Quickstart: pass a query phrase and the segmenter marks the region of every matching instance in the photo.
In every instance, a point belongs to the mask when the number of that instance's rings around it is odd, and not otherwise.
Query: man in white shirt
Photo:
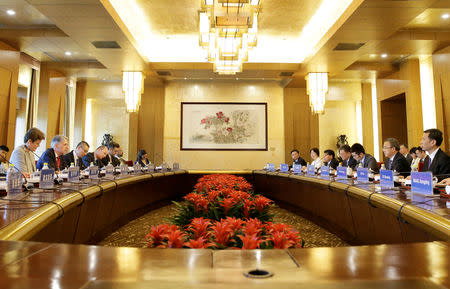
[[[450,175],[450,157],[444,152],[439,148],[442,143],[443,139],[443,135],[441,131],[437,129],[429,129],[424,131],[422,139],[420,144],[421,144],[422,149],[428,153],[429,157],[424,160],[423,171],[430,171],[440,180],[444,179]]]
[[[64,156],[64,160],[66,167],[69,167],[72,162],[75,166],[79,166],[80,170],[86,169],[82,161],[82,159],[89,151],[90,146],[87,142],[83,141],[81,141],[76,147],[76,148]]]

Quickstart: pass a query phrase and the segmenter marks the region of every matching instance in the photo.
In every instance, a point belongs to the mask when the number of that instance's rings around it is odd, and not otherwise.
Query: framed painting
[[[213,102],[181,102],[181,133],[180,150],[267,150],[268,146],[267,135],[267,103],[235,103]]]

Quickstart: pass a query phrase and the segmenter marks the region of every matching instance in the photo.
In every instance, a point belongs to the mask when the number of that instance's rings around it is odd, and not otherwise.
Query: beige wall
[[[277,164],[283,163],[285,158],[283,108],[283,89],[277,82],[243,82],[239,81],[221,82],[213,82],[175,81],[167,84],[165,91],[164,152],[164,160],[170,165],[174,162],[179,162],[182,168],[191,169],[249,169],[262,168],[268,161]],[[180,120],[181,102],[268,102],[268,151],[180,151]]]
[[[344,134],[348,137],[347,138],[350,147],[353,143],[358,142],[356,118],[356,102],[361,99],[361,82],[355,82],[347,83],[343,82],[329,82],[329,91],[326,102],[324,114],[319,115],[319,146],[321,157],[323,156],[323,151],[327,149],[333,149],[337,154],[337,149],[336,145],[338,136]]]
[[[118,142],[124,151],[124,157],[128,159],[129,141],[129,130],[130,118],[126,111],[121,82],[86,81],[86,97],[87,99],[86,106],[91,106],[91,116],[86,116],[87,120],[85,124],[85,138],[89,143],[92,151],[101,144],[104,134],[108,133],[113,136],[114,141]],[[86,115],[90,108],[86,107]],[[89,117],[91,120],[89,123]]]

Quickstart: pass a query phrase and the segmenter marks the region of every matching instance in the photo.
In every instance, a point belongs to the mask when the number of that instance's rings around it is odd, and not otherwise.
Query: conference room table
[[[226,171],[178,170],[128,175],[111,180],[84,180],[78,184],[63,183],[51,190],[35,189],[11,200],[0,199],[0,288],[171,288],[176,286],[186,288],[229,288],[246,287],[271,288],[276,287],[297,288],[302,285],[314,288],[445,288],[450,286],[449,271],[450,212],[448,198],[429,198],[411,193],[407,188],[381,189],[378,184],[358,182],[352,179],[337,180],[332,177],[309,176],[260,170],[248,171]],[[352,246],[336,248],[302,248],[283,250],[227,250],[157,249],[95,246],[95,244],[124,224],[151,210],[165,205],[191,191],[199,176],[211,173],[230,173],[242,176],[252,183],[256,192],[273,199],[278,205],[309,219],[337,235]],[[249,278],[244,274],[253,269],[270,271],[269,278]]]

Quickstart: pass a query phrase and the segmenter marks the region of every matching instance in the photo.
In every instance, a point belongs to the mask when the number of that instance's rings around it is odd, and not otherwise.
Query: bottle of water
[[[72,162],[68,170],[68,182],[73,183],[75,183],[79,181],[80,173],[79,167],[75,167],[74,163]]]
[[[385,166],[384,162],[382,165],[381,163],[381,169],[384,170],[386,169]]]
[[[15,169],[13,164],[9,164],[11,165],[7,171],[7,183],[6,190],[9,196],[17,195],[18,194],[22,193],[22,182],[23,182],[21,173]]]
[[[110,179],[114,179],[114,171],[115,169],[111,162],[109,162],[107,166],[105,168],[105,178]]]
[[[352,177],[353,175],[353,171],[351,167],[349,166],[348,165],[346,173],[348,177]]]
[[[95,163],[91,162],[89,168],[89,179],[98,179],[98,172],[99,174],[98,169],[99,169],[98,166],[94,166],[94,164]]]
[[[48,189],[53,188],[54,184],[54,170],[49,168],[47,163],[44,163],[44,165],[41,171],[40,178],[39,188],[44,189]]]

